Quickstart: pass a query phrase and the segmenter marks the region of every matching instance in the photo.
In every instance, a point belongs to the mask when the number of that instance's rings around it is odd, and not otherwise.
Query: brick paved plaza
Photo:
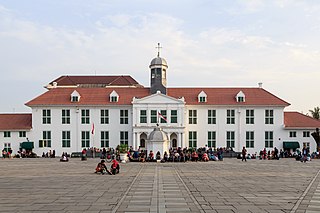
[[[235,159],[226,159],[222,162],[156,163],[133,163],[121,164],[120,174],[115,176],[94,174],[94,168],[100,159],[88,159],[88,161],[80,161],[80,159],[70,159],[70,162],[62,163],[57,159],[10,159],[0,160],[0,212],[130,212],[265,212],[320,212],[320,174],[320,159],[305,163],[298,162],[293,159],[282,159],[278,161],[258,160],[252,160],[245,162]]]

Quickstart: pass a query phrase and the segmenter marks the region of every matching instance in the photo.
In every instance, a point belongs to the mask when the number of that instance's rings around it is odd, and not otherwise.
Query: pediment
[[[184,98],[178,99],[165,95],[160,93],[156,93],[149,96],[147,96],[143,98],[133,98],[132,104],[184,104]]]

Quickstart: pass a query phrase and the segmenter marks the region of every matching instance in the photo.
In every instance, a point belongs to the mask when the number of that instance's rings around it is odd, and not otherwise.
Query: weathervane
[[[160,44],[159,42],[157,47],[155,47],[159,50],[158,51],[157,57],[160,57],[160,50],[162,47],[161,48]]]

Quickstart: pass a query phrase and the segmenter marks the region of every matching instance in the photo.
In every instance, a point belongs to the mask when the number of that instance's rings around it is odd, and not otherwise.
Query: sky
[[[0,0],[0,113],[23,112],[31,112],[24,104],[46,91],[45,85],[62,75],[130,75],[144,86],[149,86],[149,64],[157,54],[156,46],[159,41],[162,47],[160,55],[168,61],[167,81],[169,87],[258,87],[259,82],[263,82],[263,88],[291,104],[285,110],[306,113],[320,104],[320,1],[316,0],[164,0],[42,0]]]

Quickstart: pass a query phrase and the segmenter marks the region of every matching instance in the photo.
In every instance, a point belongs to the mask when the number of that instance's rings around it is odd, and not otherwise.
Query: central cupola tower
[[[166,89],[167,83],[166,74],[168,66],[166,61],[165,59],[160,57],[160,43],[158,43],[158,47],[155,47],[159,50],[158,51],[157,57],[152,60],[149,67],[151,71],[150,90],[151,94],[154,94],[158,92],[156,91],[160,91],[162,94],[166,94]]]

